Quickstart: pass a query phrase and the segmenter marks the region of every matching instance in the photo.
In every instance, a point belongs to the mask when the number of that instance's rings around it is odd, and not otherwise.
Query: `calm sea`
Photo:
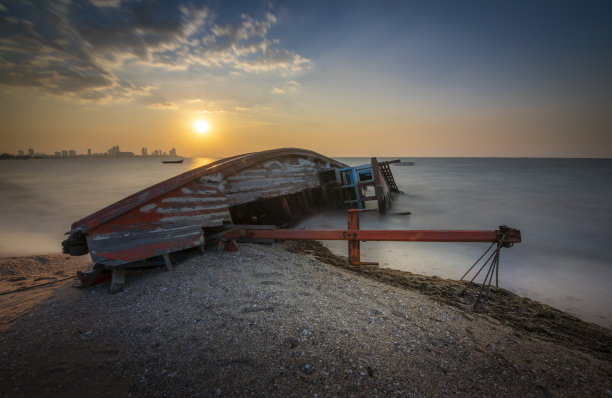
[[[612,176],[612,159],[517,159],[481,158],[403,158],[415,162],[414,166],[392,166],[398,186],[405,193],[395,196],[392,212],[411,211],[411,216],[361,214],[361,229],[495,229],[502,224],[521,229],[523,242],[501,252],[500,285],[518,294],[550,305],[606,327],[612,328]],[[214,160],[203,158],[186,159],[183,164],[162,164],[159,159],[101,159],[87,159],[0,161],[0,256],[53,253],[61,251],[61,241],[73,222],[134,192]],[[392,267],[416,273],[458,279],[489,245],[485,243],[429,243],[367,242],[362,244],[362,261],[379,261],[381,266]],[[313,228],[345,228],[346,212],[328,212],[305,220],[301,225]],[[327,242],[333,251],[346,255],[346,242]],[[369,159],[343,158],[344,162],[353,165],[367,163]]]

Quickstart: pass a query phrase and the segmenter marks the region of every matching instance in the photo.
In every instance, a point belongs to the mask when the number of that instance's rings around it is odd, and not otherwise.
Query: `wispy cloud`
[[[173,110],[178,109],[178,105],[172,102],[168,101],[163,101],[165,102],[160,102],[147,105],[147,108],[159,110]]]
[[[258,19],[244,13],[234,22],[221,21],[206,7],[190,4],[176,5],[173,1],[161,2],[155,7],[139,1],[100,0],[48,3],[42,6],[16,1],[5,2],[0,11],[0,85],[6,87],[34,88],[47,93],[75,100],[104,102],[129,101],[136,97],[151,94],[157,84],[148,82],[143,75],[149,70],[164,71],[178,71],[198,67],[208,68],[217,73],[277,73],[283,76],[300,71],[311,66],[311,61],[292,51],[280,48],[278,41],[269,37],[270,27],[278,22],[276,16],[268,12]],[[136,67],[140,73],[133,72]]]
[[[283,84],[282,86],[273,88],[272,93],[275,94],[284,94],[291,91],[295,91],[299,88],[300,84],[296,81],[292,80]]]
[[[192,48],[188,62],[208,66],[223,66],[252,73],[270,71],[277,71],[293,73],[309,67],[313,62],[289,50],[274,48],[276,41],[267,38],[269,28],[277,21],[274,15],[267,13],[263,20],[257,21],[247,15],[243,15],[238,23],[232,24],[216,24],[212,26],[209,33],[200,38],[200,45]]]
[[[121,3],[121,0],[90,0],[90,3],[98,7],[119,7]]]

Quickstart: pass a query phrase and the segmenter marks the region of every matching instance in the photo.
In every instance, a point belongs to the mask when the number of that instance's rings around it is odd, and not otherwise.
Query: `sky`
[[[180,156],[219,157],[280,147],[307,148],[329,156],[612,157],[612,3],[608,1],[409,1],[274,1],[0,0],[0,153],[31,149],[45,153],[67,150],[103,152],[118,144],[123,152],[175,148]],[[198,120],[208,122],[209,131],[199,132],[193,127]]]

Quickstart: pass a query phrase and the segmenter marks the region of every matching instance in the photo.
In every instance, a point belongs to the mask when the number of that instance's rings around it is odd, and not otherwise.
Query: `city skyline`
[[[612,157],[612,116],[608,109],[612,99],[612,45],[611,4],[606,2],[528,2],[492,3],[475,1],[430,3],[414,1],[269,2],[265,1],[206,2],[196,0],[147,2],[120,0],[81,0],[35,4],[13,0],[1,0],[0,5],[0,77],[0,152],[12,153],[32,146],[49,153],[60,141],[81,153],[91,146],[107,147],[119,141],[124,149],[137,152],[142,141],[156,148],[175,147],[187,156],[221,157],[280,147],[305,147],[330,156],[495,157]]]
[[[121,151],[119,145],[115,145],[104,152],[92,152],[91,148],[87,148],[86,153],[79,153],[73,149],[63,149],[59,151],[54,151],[50,153],[42,152],[38,152],[33,148],[28,148],[27,151],[22,149],[17,150],[17,153],[0,152],[1,155],[5,155],[23,157],[59,157],[63,158],[70,157],[94,157],[107,156],[111,157],[122,156],[140,156],[145,157],[149,156],[153,157],[166,156],[178,156],[177,150],[173,147],[167,152],[157,148],[149,153],[148,148],[143,146],[140,150],[139,154],[133,151]]]

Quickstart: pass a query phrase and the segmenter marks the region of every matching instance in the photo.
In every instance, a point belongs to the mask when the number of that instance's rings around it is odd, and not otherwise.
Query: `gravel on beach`
[[[373,276],[319,260],[316,254],[287,243],[268,245],[240,244],[240,251],[220,253],[214,251],[186,256],[170,271],[150,269],[128,274],[123,292],[110,295],[108,283],[78,290],[65,283],[54,287],[47,297],[9,323],[0,334],[0,396],[112,396],[153,397],[196,396],[453,396],[543,397],[550,396],[612,396],[612,331],[568,317],[574,334],[554,334],[554,328],[545,327],[543,333],[536,327],[539,319],[527,320],[532,330],[498,314],[471,311],[469,306],[455,305],[421,290],[389,280],[394,274]],[[1,295],[3,315],[8,296],[21,295],[23,301],[30,291]],[[2,281],[10,279],[4,259],[0,264]]]

